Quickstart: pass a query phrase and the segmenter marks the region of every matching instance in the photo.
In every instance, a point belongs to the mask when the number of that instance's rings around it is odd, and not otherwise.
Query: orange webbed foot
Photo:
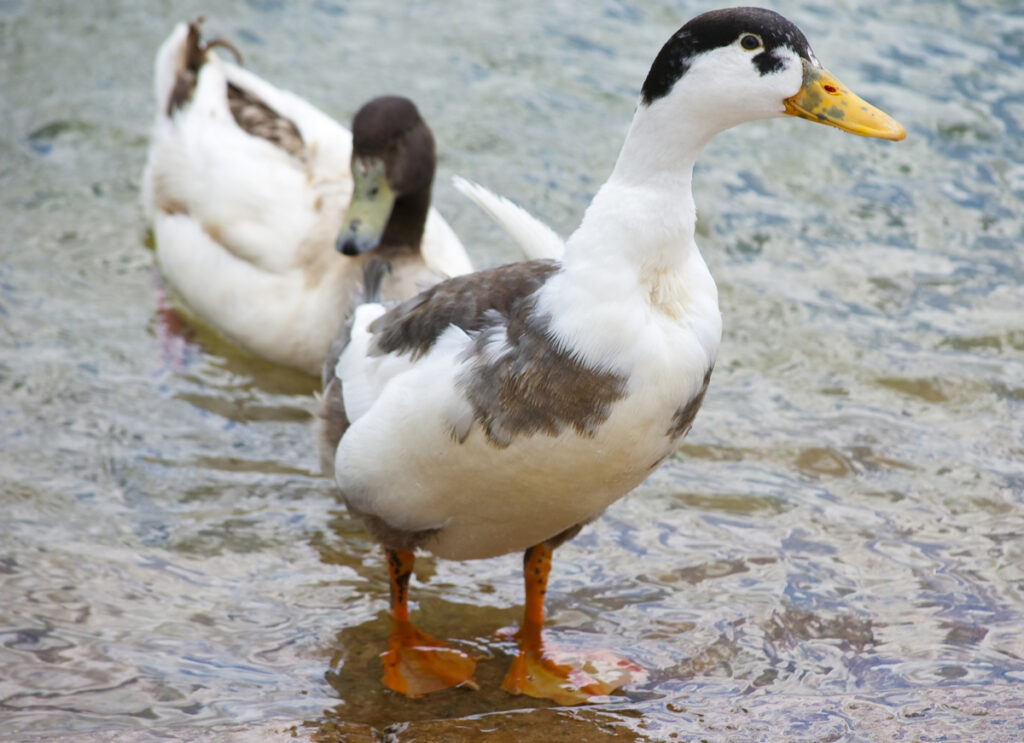
[[[473,678],[476,660],[466,653],[434,639],[407,622],[398,622],[394,628],[389,643],[389,649],[380,656],[384,666],[383,682],[388,688],[414,698],[445,689],[462,685],[474,689],[479,689]]]
[[[550,570],[553,547],[551,543],[542,543],[529,548],[524,555],[525,606],[523,624],[518,631],[511,633],[506,630],[502,634],[514,634],[519,646],[518,653],[502,685],[503,689],[511,693],[547,699],[566,705],[606,701],[607,696],[625,684],[646,679],[646,673],[637,665],[603,650],[563,650],[547,644],[542,641],[543,602]]]
[[[502,685],[503,689],[513,694],[525,694],[536,698],[549,699],[563,705],[603,702],[615,690],[627,684],[644,680],[647,674],[639,665],[604,650],[567,650],[545,644],[539,649],[520,648]]]
[[[407,594],[415,557],[411,551],[386,549],[391,586],[392,624],[388,650],[380,655],[385,669],[382,680],[387,687],[410,697],[416,697],[460,685],[478,689],[473,677],[476,660],[464,652],[434,639],[410,623]]]

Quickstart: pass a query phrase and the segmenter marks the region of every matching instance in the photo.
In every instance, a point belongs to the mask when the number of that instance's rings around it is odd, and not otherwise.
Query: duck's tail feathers
[[[564,252],[564,240],[550,227],[510,200],[494,193],[482,186],[459,176],[453,176],[453,185],[461,193],[472,201],[495,221],[520,247],[528,259],[560,259]]]
[[[200,69],[208,62],[210,50],[219,47],[226,49],[233,55],[238,65],[242,65],[242,55],[236,46],[227,39],[215,38],[203,42],[202,33],[203,16],[199,16],[189,22],[180,22],[161,46],[155,59],[155,92],[161,116],[170,116],[177,110],[187,106],[191,101],[195,90]]]

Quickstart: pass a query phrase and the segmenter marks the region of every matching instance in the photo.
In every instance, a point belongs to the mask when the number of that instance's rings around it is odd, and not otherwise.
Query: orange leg
[[[408,606],[408,586],[415,558],[413,552],[387,549],[386,554],[390,576],[392,629],[389,639],[389,650],[381,654],[384,667],[383,682],[387,687],[411,697],[418,697],[428,693],[460,685],[477,688],[472,678],[476,662],[471,656],[434,639],[418,629],[410,622]]]
[[[604,651],[563,651],[544,644],[542,637],[544,617],[543,603],[551,566],[552,548],[543,542],[527,550],[524,557],[525,603],[523,624],[516,634],[519,644],[518,653],[501,687],[511,693],[549,699],[561,704],[575,704],[599,700],[624,684],[643,679],[645,674],[639,666]]]

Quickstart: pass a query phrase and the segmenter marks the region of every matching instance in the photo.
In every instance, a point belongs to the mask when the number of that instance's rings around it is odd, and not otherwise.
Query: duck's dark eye
[[[740,45],[746,50],[755,50],[761,46],[761,42],[759,38],[752,34],[744,34],[740,40]]]

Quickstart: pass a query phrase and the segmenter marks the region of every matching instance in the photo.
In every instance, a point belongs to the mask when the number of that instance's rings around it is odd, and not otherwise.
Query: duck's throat
[[[431,194],[430,187],[412,193],[404,194],[396,199],[387,225],[381,239],[381,248],[415,248],[420,245],[430,204]]]

